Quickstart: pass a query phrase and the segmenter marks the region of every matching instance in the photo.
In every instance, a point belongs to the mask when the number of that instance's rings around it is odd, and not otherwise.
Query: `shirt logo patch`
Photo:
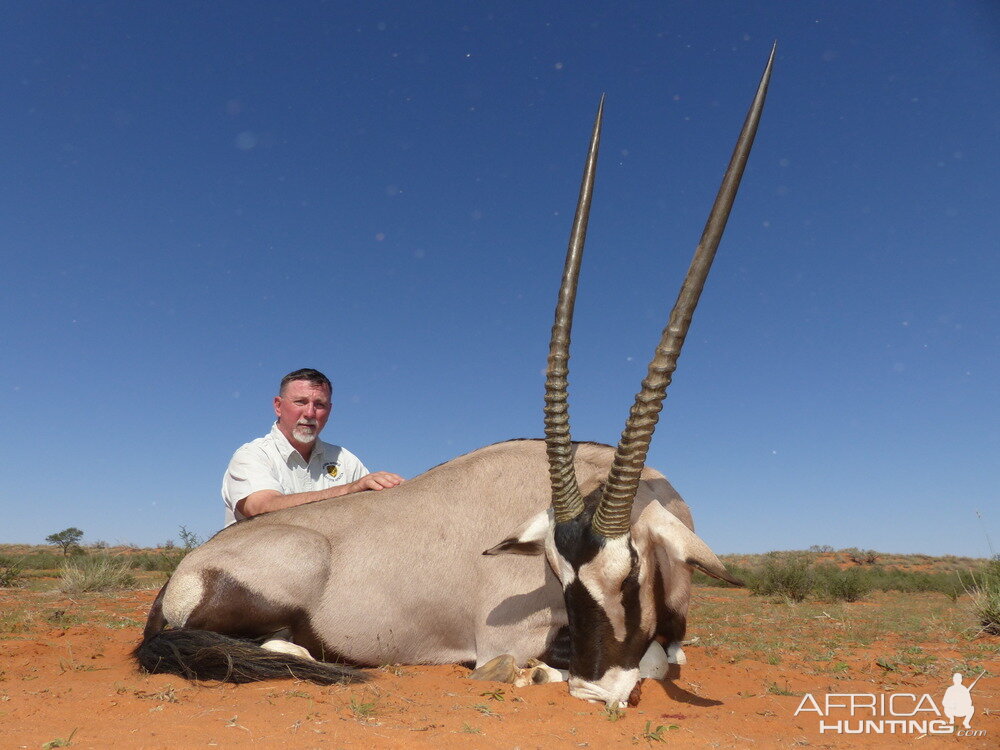
[[[337,478],[340,474],[340,469],[339,465],[335,462],[331,462],[324,465],[324,469],[328,476],[332,478]]]

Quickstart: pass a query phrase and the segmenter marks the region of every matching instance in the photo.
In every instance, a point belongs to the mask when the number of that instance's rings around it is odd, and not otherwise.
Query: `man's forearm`
[[[237,505],[237,509],[243,516],[248,517],[305,504],[341,496],[359,491],[355,486],[355,482],[346,485],[342,485],[315,491],[290,494],[282,494],[276,491],[265,490],[254,493],[240,501]]]
[[[263,490],[253,493],[237,503],[236,510],[245,517],[249,517],[282,509],[368,490],[379,490],[391,488],[403,482],[403,478],[390,472],[379,471],[364,476],[353,482],[316,491],[290,494],[285,495],[275,490]]]

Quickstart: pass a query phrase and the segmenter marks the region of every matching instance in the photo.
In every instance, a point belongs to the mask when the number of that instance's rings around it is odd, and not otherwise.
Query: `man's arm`
[[[351,483],[315,491],[284,495],[276,490],[259,490],[240,500],[236,505],[237,511],[245,517],[249,517],[282,509],[368,490],[381,490],[400,485],[404,480],[401,476],[390,472],[375,472],[366,475]]]

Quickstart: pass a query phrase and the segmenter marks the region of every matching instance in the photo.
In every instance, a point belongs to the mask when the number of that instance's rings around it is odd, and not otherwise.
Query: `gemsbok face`
[[[624,706],[639,681],[639,663],[654,638],[656,629],[655,591],[656,569],[675,561],[730,581],[719,558],[688,527],[658,504],[649,504],[637,518],[633,518],[633,506],[650,441],[688,329],[731,209],[759,123],[777,47],[773,48],[683,285],[627,421],[607,481],[588,499],[581,497],[573,467],[573,449],[569,429],[567,383],[571,323],[595,177],[603,115],[603,96],[596,116],[568,249],[550,342],[545,399],[545,434],[552,494],[552,517],[534,519],[520,534],[487,551],[491,553],[545,554],[562,585],[570,631],[569,690],[575,697]]]

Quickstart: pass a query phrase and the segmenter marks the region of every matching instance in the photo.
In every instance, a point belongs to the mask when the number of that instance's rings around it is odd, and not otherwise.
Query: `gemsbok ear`
[[[648,529],[654,544],[664,548],[672,559],[680,561],[713,577],[737,586],[746,586],[743,582],[729,575],[724,565],[706,543],[675,516],[657,502],[649,504],[642,515],[647,516]]]
[[[511,554],[533,556],[544,554],[546,538],[554,521],[553,511],[549,509],[535,515],[522,525],[518,531],[498,544],[482,553],[484,555],[496,555]]]

